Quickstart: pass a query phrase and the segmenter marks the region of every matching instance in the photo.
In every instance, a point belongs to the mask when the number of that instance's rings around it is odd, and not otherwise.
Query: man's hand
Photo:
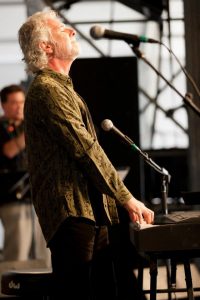
[[[148,224],[152,224],[154,220],[154,212],[148,208],[140,201],[139,201],[133,197],[123,206],[128,210],[129,215],[132,222],[138,222],[141,224],[147,223]]]

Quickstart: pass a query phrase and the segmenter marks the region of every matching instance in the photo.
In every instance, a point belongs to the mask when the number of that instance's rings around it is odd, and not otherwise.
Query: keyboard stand
[[[143,294],[150,294],[150,300],[156,300],[156,295],[160,293],[168,293],[168,300],[171,300],[171,294],[177,292],[187,292],[188,300],[194,300],[194,291],[200,291],[200,287],[198,288],[193,288],[192,278],[190,264],[190,259],[195,257],[199,257],[200,253],[195,251],[186,251],[182,250],[182,251],[153,252],[145,253],[141,256],[141,260],[139,261],[138,274],[138,286],[140,291],[141,299],[142,299]],[[164,259],[166,263],[167,273],[167,289],[157,289],[158,264],[158,260]],[[177,262],[182,263],[184,266],[186,288],[176,288],[176,270]],[[144,256],[148,260],[149,264],[150,282],[150,290],[143,290],[143,273],[144,269],[143,262]]]
[[[130,223],[130,238],[140,257],[138,269],[138,286],[140,291],[141,299],[144,294],[150,294],[150,300],[156,300],[156,294],[163,293],[168,294],[168,300],[171,300],[171,294],[177,292],[187,292],[187,300],[194,300],[194,291],[200,291],[200,287],[193,288],[192,278],[190,264],[191,258],[200,258],[200,239],[199,235],[200,225],[199,223],[191,224],[187,223],[187,224],[170,225],[152,226],[145,226],[138,230]],[[163,260],[167,269],[167,288],[163,289],[157,289],[158,265],[158,260]],[[177,263],[184,265],[185,281],[185,288],[176,288]],[[143,290],[143,283],[144,258],[147,260],[150,274],[150,290]]]

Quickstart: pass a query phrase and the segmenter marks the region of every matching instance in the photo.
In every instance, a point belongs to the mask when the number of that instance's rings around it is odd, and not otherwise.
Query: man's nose
[[[76,35],[76,31],[72,28],[66,28],[66,31],[68,31],[70,37],[75,36]]]

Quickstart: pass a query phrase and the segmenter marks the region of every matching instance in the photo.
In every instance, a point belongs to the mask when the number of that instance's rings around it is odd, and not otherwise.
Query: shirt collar
[[[63,84],[66,84],[67,81],[68,84],[72,84],[72,81],[69,75],[65,75],[61,73],[55,71],[49,68],[45,68],[43,69],[38,71],[37,74],[48,74],[48,75],[56,80],[60,81],[58,82],[63,82]]]

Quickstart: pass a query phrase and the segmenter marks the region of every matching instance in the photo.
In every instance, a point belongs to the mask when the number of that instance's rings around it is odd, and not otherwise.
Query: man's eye
[[[61,31],[65,31],[66,30],[66,26],[61,26],[60,29]]]

